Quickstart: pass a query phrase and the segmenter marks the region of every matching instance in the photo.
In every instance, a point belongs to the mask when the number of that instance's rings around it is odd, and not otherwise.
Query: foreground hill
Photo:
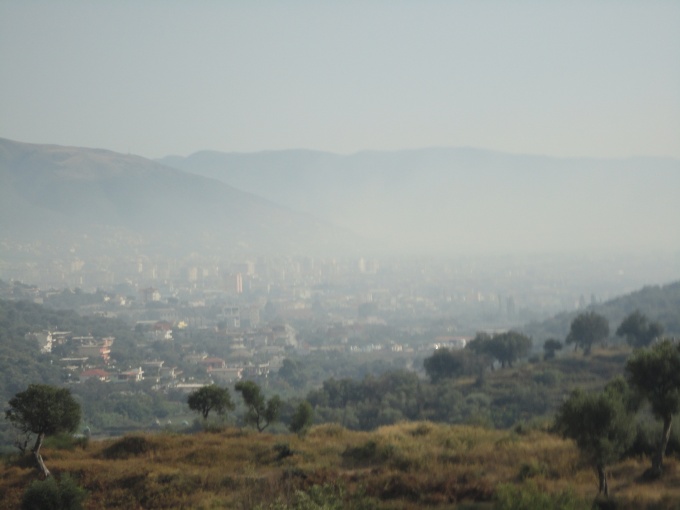
[[[680,185],[680,160],[657,158],[635,158],[616,160],[561,158],[509,154],[469,148],[431,148],[393,152],[362,152],[347,156],[304,150],[276,151],[246,154],[201,151],[184,158],[174,156],[159,160],[171,166],[216,179],[284,205],[321,217],[359,233],[380,240],[383,246],[415,251],[426,249],[453,252],[495,251],[504,252],[549,251],[576,252],[680,250],[680,202],[676,199]]]
[[[328,250],[345,248],[357,241],[355,237],[328,224],[236,189],[222,182],[188,173],[136,156],[126,155],[104,150],[20,143],[0,138],[0,231],[8,239],[75,238],[86,236],[178,248],[199,251],[206,248],[249,249],[262,253]]]
[[[82,449],[43,448],[44,460],[57,478],[67,473],[88,491],[85,510],[111,509],[212,508],[249,509],[456,509],[588,509],[597,492],[593,470],[580,461],[575,445],[540,430],[498,431],[466,426],[447,426],[421,422],[384,427],[372,433],[351,432],[336,425],[314,427],[306,438],[229,429],[220,432],[191,435],[166,434],[130,436],[114,440],[91,442]],[[629,459],[611,467],[610,490],[620,509],[671,509],[680,499],[680,473],[677,458],[668,458],[665,477],[652,483],[637,480],[647,466],[647,459]],[[8,464],[0,480],[0,492],[7,508],[18,508],[22,493],[36,476],[35,468],[16,461]]]

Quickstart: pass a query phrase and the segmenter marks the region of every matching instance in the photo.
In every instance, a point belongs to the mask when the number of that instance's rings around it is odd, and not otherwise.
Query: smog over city
[[[559,425],[536,429],[573,439],[565,403],[572,390],[601,391],[618,374],[644,394],[636,375],[636,352],[676,346],[680,331],[680,4],[666,1],[370,2],[57,2],[8,0],[0,4],[0,337],[0,396],[8,419],[0,424],[1,453],[13,445],[13,426],[23,423],[14,396],[33,384],[69,389],[83,410],[74,432],[107,441],[133,433],[153,434],[164,429],[199,436],[205,430],[249,429],[299,439],[333,423],[348,431],[376,431],[402,423],[479,426],[493,432],[555,419]],[[227,496],[216,489],[212,497],[226,508],[302,508],[296,496],[245,490]],[[663,457],[643,449],[640,431],[657,417],[656,410],[626,421],[636,424],[639,438],[605,462],[648,455],[658,475]],[[233,403],[201,408],[199,391],[214,384],[230,392]],[[450,501],[501,502],[501,477],[474,496],[446,496]],[[359,489],[348,475],[340,493],[319,482],[347,507]],[[372,465],[347,445],[341,469]],[[393,497],[374,489],[368,480],[366,498],[377,508]],[[414,508],[441,497],[420,487]],[[205,507],[206,502],[191,491],[184,507]],[[658,489],[671,499],[680,496],[668,479]],[[638,499],[633,489],[619,482],[624,503]],[[598,472],[600,493],[609,494],[605,468]],[[81,473],[80,483],[91,492],[98,482]],[[30,497],[15,487],[11,502]],[[294,488],[320,498],[299,480]],[[575,498],[588,491],[574,484]],[[40,458],[42,478],[51,476]]]

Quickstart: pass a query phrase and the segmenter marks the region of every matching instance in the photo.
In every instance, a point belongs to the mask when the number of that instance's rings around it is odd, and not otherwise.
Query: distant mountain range
[[[473,252],[643,252],[651,250],[680,251],[680,160],[661,158],[634,158],[618,160],[570,159],[508,154],[469,148],[433,148],[393,152],[363,152],[347,156],[303,150],[277,151],[247,154],[204,151],[185,157],[169,156],[159,162],[199,175],[216,179],[269,200],[330,221],[378,242],[387,249],[456,253]]]
[[[264,253],[315,253],[354,247],[360,242],[356,236],[310,216],[273,203],[219,181],[172,168],[141,157],[121,154],[105,150],[29,144],[0,139],[0,237],[19,239],[39,239],[43,237],[116,236],[126,240],[137,239],[144,243],[193,251],[218,248]]]
[[[155,161],[105,150],[30,144],[0,139],[0,237],[34,239],[88,235],[114,244],[119,240],[190,251],[235,250],[252,253],[320,254],[339,253],[452,254],[534,252],[592,253],[597,252],[680,252],[680,160],[657,158],[634,158],[622,160],[569,159],[507,154],[469,148],[455,149],[438,148],[391,152],[363,152],[347,156],[300,150],[245,154],[202,151],[185,158],[172,156]]]

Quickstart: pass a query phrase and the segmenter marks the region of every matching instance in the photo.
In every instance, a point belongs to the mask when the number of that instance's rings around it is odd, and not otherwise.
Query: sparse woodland
[[[44,486],[31,455],[4,454],[0,490],[6,508],[27,508],[27,495],[77,494],[59,508],[95,509],[166,508],[311,509],[359,508],[582,509],[598,502],[599,508],[636,509],[680,509],[680,434],[672,419],[678,410],[673,391],[662,397],[654,388],[680,384],[672,369],[665,375],[653,365],[655,359],[670,359],[675,344],[656,339],[640,349],[634,337],[606,342],[585,340],[587,349],[558,349],[554,338],[543,356],[530,353],[525,335],[512,333],[495,335],[481,334],[462,351],[439,350],[423,360],[423,372],[416,373],[385,362],[345,368],[367,375],[326,379],[314,388],[318,368],[299,360],[288,360],[266,388],[250,382],[231,390],[235,402],[211,399],[191,405],[186,396],[167,401],[144,390],[133,400],[128,387],[111,394],[103,383],[75,392],[86,416],[106,405],[104,415],[124,412],[142,419],[181,408],[194,425],[124,433],[119,437],[104,439],[59,435],[46,437],[40,452],[54,479]],[[9,349],[30,321],[43,321],[41,307],[3,303],[2,333],[9,364]],[[47,359],[34,357],[26,346],[18,352],[35,373]],[[633,317],[644,328],[623,328],[647,336],[650,328],[637,316]],[[50,320],[67,320],[77,327],[77,316],[56,314]],[[643,385],[651,366],[660,384]],[[6,440],[11,429],[3,419]],[[4,391],[14,388],[6,378]],[[564,407],[570,394],[573,408]],[[586,432],[578,427],[589,422]]]

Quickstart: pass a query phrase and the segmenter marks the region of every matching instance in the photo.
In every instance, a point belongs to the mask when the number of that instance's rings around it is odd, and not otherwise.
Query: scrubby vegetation
[[[589,509],[599,489],[606,498],[597,502],[597,509],[680,509],[680,431],[670,425],[678,411],[678,343],[654,337],[649,348],[643,344],[662,327],[640,327],[646,341],[631,342],[624,330],[619,341],[576,333],[571,340],[584,352],[559,351],[563,344],[554,338],[545,342],[544,355],[523,333],[478,334],[465,350],[438,349],[407,367],[377,359],[359,364],[340,363],[335,353],[330,378],[319,380],[322,358],[286,359],[279,373],[256,381],[241,381],[232,389],[241,396],[234,405],[227,387],[210,385],[188,395],[172,391],[162,392],[147,383],[110,385],[96,381],[70,385],[84,415],[83,436],[57,435],[47,438],[41,451],[55,479],[38,483],[34,464],[21,457],[7,455],[0,481],[1,501],[12,509],[49,499],[71,509],[83,504],[83,509],[118,508],[354,509],[439,508],[497,509]],[[0,338],[12,347],[40,308],[20,305],[0,307]],[[51,356],[25,356],[36,363],[26,363],[20,349],[18,363],[32,371],[51,365]],[[19,439],[6,421],[0,425],[8,451]],[[90,438],[91,428],[123,437],[101,440]],[[643,315],[632,311],[624,321],[647,324]],[[0,366],[11,366],[10,351],[0,352]],[[161,427],[158,418],[172,417],[177,425]],[[605,329],[606,321],[597,315],[593,331]],[[49,319],[77,320],[61,311]],[[13,387],[0,379],[0,393]],[[202,416],[189,425],[192,416],[192,410]],[[118,355],[131,360],[131,349]]]
[[[57,479],[66,475],[89,495],[82,506],[87,510],[183,508],[286,509],[350,508],[363,509],[467,508],[472,509],[589,509],[596,491],[592,469],[572,443],[545,430],[545,426],[526,426],[507,431],[471,426],[453,426],[416,421],[380,428],[372,432],[351,431],[334,424],[313,427],[304,438],[294,434],[276,434],[229,428],[218,433],[135,435],[111,440],[90,442],[86,449],[43,449]],[[644,482],[639,479],[649,462],[644,458],[635,457],[610,465],[610,509],[673,509],[680,500],[680,467],[676,457],[668,458],[664,478]],[[19,508],[27,486],[35,479],[35,469],[16,460],[7,462],[0,480],[0,493],[7,508]]]

